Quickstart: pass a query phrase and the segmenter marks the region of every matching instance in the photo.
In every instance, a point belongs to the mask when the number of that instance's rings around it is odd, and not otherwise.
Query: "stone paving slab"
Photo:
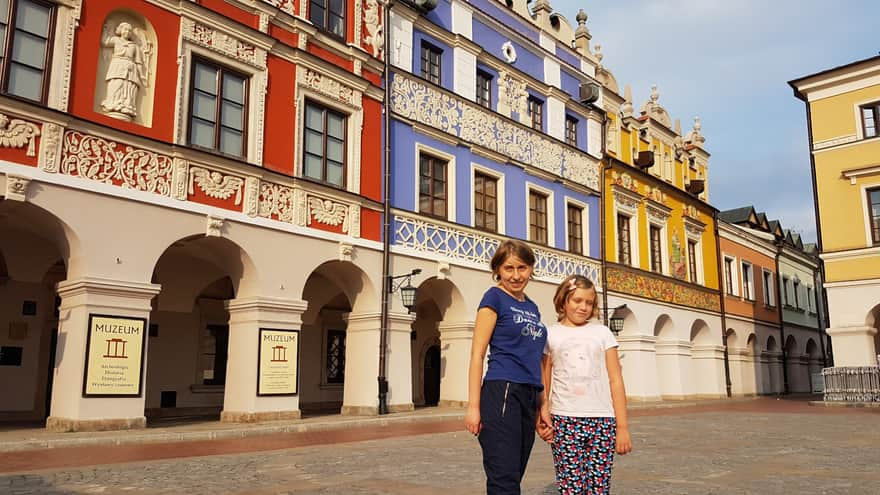
[[[615,464],[613,494],[676,494],[756,495],[803,494],[880,494],[880,427],[880,410],[811,408],[806,404],[764,402],[721,410],[668,409],[659,414],[635,415],[631,421],[634,445],[633,454],[619,458]],[[485,493],[479,446],[474,438],[463,431],[304,447],[293,449],[72,468],[21,472],[0,476],[0,494],[35,495],[87,494],[286,495],[384,495],[395,494],[444,495]],[[549,447],[538,440],[523,485],[525,495],[547,495],[556,493]]]

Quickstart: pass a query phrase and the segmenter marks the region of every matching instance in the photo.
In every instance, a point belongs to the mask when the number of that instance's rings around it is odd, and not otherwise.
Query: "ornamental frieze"
[[[183,17],[181,21],[181,30],[184,39],[252,66],[262,69],[266,68],[267,55],[266,51],[249,44],[190,19]]]
[[[384,40],[384,28],[380,20],[380,8],[377,0],[365,0],[363,5],[364,27],[366,34],[364,41],[364,45],[372,48],[372,55],[376,58],[381,60],[383,58]]]
[[[35,145],[35,138],[40,135],[39,127],[34,123],[18,119],[10,119],[6,114],[0,114],[0,147],[7,148],[27,148],[26,155],[30,157],[36,156]]]
[[[192,195],[195,191],[195,184],[206,195],[209,197],[222,200],[228,199],[234,195],[234,204],[237,206],[241,204],[244,179],[230,175],[225,175],[218,171],[208,170],[200,167],[192,166],[189,170],[189,179],[188,194]]]
[[[277,184],[262,182],[260,186],[258,213],[259,217],[279,220],[288,223],[293,223],[294,218],[293,213],[294,209],[293,202],[293,189],[288,187]]]
[[[291,15],[296,15],[296,11],[294,9],[294,0],[262,0],[263,2],[272,6]]]
[[[508,121],[475,105],[431,88],[420,82],[396,74],[392,83],[391,107],[394,112],[406,118],[447,133],[495,152],[503,154],[517,161],[598,190],[599,163],[587,155],[573,150],[532,130]]]
[[[171,157],[131,146],[124,145],[95,136],[85,135],[77,131],[68,131],[64,135],[60,173],[141,191],[154,193],[164,196],[171,196],[173,161]]]
[[[616,171],[612,171],[612,183],[619,186],[639,194],[639,183],[631,177],[631,175],[625,172],[623,173],[619,173]]]
[[[298,66],[297,69],[297,80],[303,83],[309,88],[324,95],[347,104],[354,107],[360,107],[360,101],[355,101],[355,90],[339,82],[316,71]]]
[[[54,173],[58,171],[59,165],[59,158],[61,154],[62,137],[64,129],[60,125],[48,122],[42,124],[42,126],[38,165],[41,169],[47,172]]]
[[[640,297],[687,307],[712,311],[720,311],[720,302],[718,293],[709,289],[700,289],[678,281],[657,276],[649,276],[638,271],[624,269],[613,266],[608,266],[606,272],[608,289],[612,291],[621,292]]]

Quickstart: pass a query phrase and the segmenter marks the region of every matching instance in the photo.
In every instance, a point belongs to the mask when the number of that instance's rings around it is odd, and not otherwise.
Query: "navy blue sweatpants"
[[[535,426],[539,389],[532,385],[490,380],[483,383],[481,391],[480,413],[483,426],[478,438],[482,448],[484,469],[487,477],[487,495],[520,495],[520,483],[525,473],[530,454],[535,440]]]

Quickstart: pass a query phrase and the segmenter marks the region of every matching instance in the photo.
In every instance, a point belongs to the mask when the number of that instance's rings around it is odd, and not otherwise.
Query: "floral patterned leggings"
[[[605,495],[610,493],[610,482],[616,442],[616,419],[603,417],[587,418],[552,415],[554,434],[552,449],[556,472],[556,484],[561,495],[585,494],[590,495]]]

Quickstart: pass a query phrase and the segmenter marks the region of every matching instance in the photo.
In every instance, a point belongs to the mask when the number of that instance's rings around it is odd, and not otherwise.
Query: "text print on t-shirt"
[[[543,337],[545,328],[538,315],[532,312],[513,307],[509,307],[513,315],[514,324],[522,324],[521,336],[530,337],[534,340]]]

